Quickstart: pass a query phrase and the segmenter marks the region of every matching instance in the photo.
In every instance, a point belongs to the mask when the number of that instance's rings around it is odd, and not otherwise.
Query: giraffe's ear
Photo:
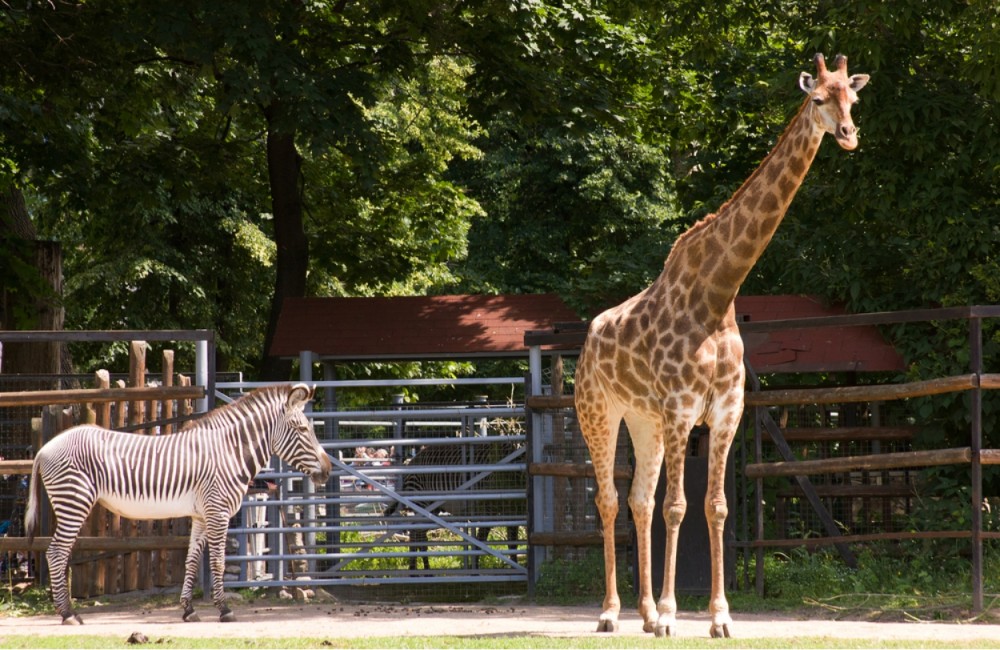
[[[799,79],[799,87],[807,94],[811,93],[815,87],[815,80],[812,75],[806,72],[801,72]]]
[[[855,74],[850,79],[850,88],[856,92],[863,88],[868,82],[870,77],[866,74]]]

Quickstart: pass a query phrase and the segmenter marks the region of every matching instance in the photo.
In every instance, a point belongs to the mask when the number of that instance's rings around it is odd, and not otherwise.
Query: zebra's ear
[[[314,397],[314,388],[305,384],[296,384],[291,390],[286,404],[291,408],[296,409],[303,409],[308,402]]]

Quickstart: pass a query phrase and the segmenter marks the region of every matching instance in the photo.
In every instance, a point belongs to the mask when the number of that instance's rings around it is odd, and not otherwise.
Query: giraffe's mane
[[[811,105],[811,101],[808,97],[802,104],[793,118],[786,127],[775,144],[754,171],[727,201],[715,212],[708,214],[694,224],[677,238],[664,264],[665,268],[673,256],[675,251],[684,246],[685,242],[707,228],[722,215],[726,212],[728,207],[742,196],[746,190],[757,178],[767,163],[781,147],[785,140],[794,129],[802,116]]]

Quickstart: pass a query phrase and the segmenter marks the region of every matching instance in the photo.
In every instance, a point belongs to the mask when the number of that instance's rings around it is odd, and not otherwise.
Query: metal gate
[[[305,579],[316,585],[369,585],[448,582],[527,582],[527,497],[524,404],[454,403],[409,408],[401,404],[361,411],[324,410],[323,389],[334,388],[459,382],[463,380],[316,382],[318,398],[312,416],[319,439],[333,461],[334,471],[326,487],[317,489],[301,475],[276,460],[258,476],[230,527],[226,574],[227,587],[288,586]],[[219,384],[218,399],[226,402],[260,384]],[[523,385],[521,377],[464,381],[468,382]]]

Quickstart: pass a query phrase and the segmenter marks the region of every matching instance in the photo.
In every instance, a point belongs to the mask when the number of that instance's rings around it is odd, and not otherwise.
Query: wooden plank
[[[845,427],[829,428],[807,427],[788,427],[783,430],[785,439],[790,442],[819,442],[880,441],[886,442],[911,440],[918,429],[917,427]]]
[[[965,463],[971,462],[972,453],[969,447],[889,453],[866,456],[851,456],[814,460],[748,464],[745,469],[745,475],[749,478],[760,478],[780,476],[795,476],[865,470],[877,470]]]
[[[831,545],[835,543],[860,543],[876,541],[934,539],[966,539],[971,538],[971,530],[956,530],[952,531],[907,531],[846,535],[834,537],[812,537],[800,539],[787,539],[755,540],[745,543],[737,543],[754,548],[763,547],[781,547],[785,548],[806,546],[807,547]],[[996,538],[997,533],[984,533],[983,538]]]
[[[980,462],[984,465],[996,465],[1000,464],[1000,449],[982,449],[980,452]]]
[[[214,331],[205,329],[199,330],[38,330],[0,331],[0,341],[15,342],[101,342],[128,341],[136,339],[142,339],[148,341],[214,341]]]
[[[916,495],[915,486],[906,484],[862,485],[813,485],[815,493],[820,497],[871,498],[911,497]],[[799,497],[805,495],[798,485],[794,485],[778,491],[777,495],[783,497]]]
[[[0,474],[7,475],[26,475],[31,473],[34,460],[30,459],[24,459],[22,460],[0,460]]]
[[[77,538],[74,550],[83,551],[129,552],[168,549],[187,549],[189,540],[188,536],[163,536],[140,538],[115,538],[86,536]],[[20,551],[43,552],[47,550],[52,537],[37,537],[31,542],[25,537],[0,537],[0,552],[13,552]]]
[[[199,399],[205,396],[204,388],[199,386],[188,386],[135,388],[78,389],[6,392],[0,393],[0,407],[23,406],[44,406],[52,404],[68,404],[94,402],[113,402],[121,400],[160,399]]]
[[[569,478],[595,478],[595,471],[593,465],[589,464],[558,463],[528,463],[527,470],[529,475],[562,477]],[[627,467],[616,466],[614,470],[614,480],[630,480],[632,475],[631,469]]]
[[[887,401],[926,396],[972,389],[978,387],[978,377],[974,374],[963,375],[901,384],[876,385],[803,389],[772,390],[745,393],[745,406],[821,404],[852,402]]]
[[[980,387],[984,389],[1000,389],[1000,374],[994,373],[988,373],[980,375]]]

